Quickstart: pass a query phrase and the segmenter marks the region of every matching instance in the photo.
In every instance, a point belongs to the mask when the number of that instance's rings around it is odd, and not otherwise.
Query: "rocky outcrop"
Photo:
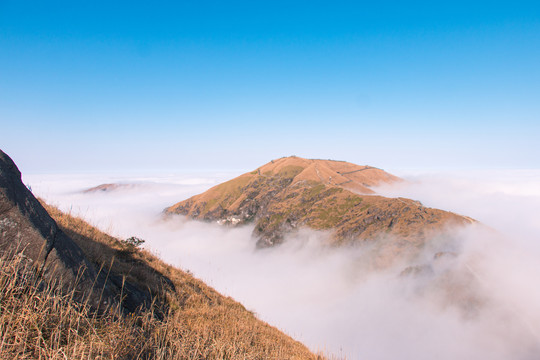
[[[122,305],[125,311],[133,311],[140,306],[152,303],[152,297],[150,293],[132,284],[126,283],[118,276],[113,273],[108,272],[106,267],[100,269],[100,264],[92,264],[74,241],[63,232],[40,203],[22,182],[20,171],[10,157],[0,150],[0,252],[5,256],[22,256],[33,263],[40,277],[46,281],[53,281],[59,283],[65,288],[74,289],[77,297],[81,299],[88,299],[93,306],[99,309],[119,301],[122,293]]]
[[[49,277],[62,278],[64,282],[69,283],[79,282],[85,285],[95,279],[97,275],[92,265],[88,263],[79,247],[60,230],[57,225],[47,212],[21,181],[21,173],[11,159],[4,152],[0,151],[0,248],[3,253],[19,253],[32,260],[37,266],[40,272]]]

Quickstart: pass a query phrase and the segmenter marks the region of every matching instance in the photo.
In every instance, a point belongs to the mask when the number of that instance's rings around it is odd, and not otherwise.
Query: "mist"
[[[65,211],[81,217],[110,234],[123,238],[135,235],[146,240],[145,246],[169,263],[189,271],[222,293],[239,301],[260,318],[306,344],[312,350],[354,359],[538,359],[540,355],[540,216],[540,171],[501,171],[470,173],[431,173],[401,174],[408,182],[392,187],[382,187],[376,190],[386,196],[402,196],[421,201],[425,206],[441,208],[475,218],[483,224],[451,229],[432,240],[416,257],[397,259],[391,266],[375,269],[369,265],[380,254],[370,244],[336,248],[328,245],[330,234],[305,229],[287,238],[283,246],[256,251],[251,226],[232,228],[189,220],[181,216],[164,217],[161,212],[166,207],[237,175],[233,173],[208,173],[141,176],[79,175],[33,175],[24,177],[25,183],[31,186],[34,194]],[[85,193],[81,191],[103,183],[119,183],[128,185],[111,191]],[[404,270],[415,266],[430,269],[404,276]],[[433,255],[441,252],[456,254],[435,259]]]

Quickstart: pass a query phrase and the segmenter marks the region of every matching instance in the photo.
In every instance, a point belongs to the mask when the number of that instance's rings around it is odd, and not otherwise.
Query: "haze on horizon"
[[[121,177],[116,174],[72,175],[24,175],[24,180],[38,196],[120,238],[137,236],[147,240],[145,247],[159,254],[165,261],[188,270],[219,291],[236,299],[262,319],[292,335],[315,351],[320,349],[350,358],[405,359],[537,359],[540,352],[540,289],[538,280],[540,249],[537,215],[540,210],[540,170],[491,172],[400,175],[406,178],[407,183],[376,189],[386,196],[405,196],[421,201],[426,205],[474,216],[490,228],[470,226],[451,230],[449,242],[433,239],[425,249],[425,254],[412,262],[399,262],[386,270],[370,271],[362,266],[371,254],[368,246],[330,248],[324,245],[326,233],[306,230],[288,238],[282,246],[255,251],[255,240],[251,236],[253,225],[233,228],[175,217],[163,219],[161,211],[172,203],[201,192],[231,177],[223,174],[169,176]],[[399,275],[405,266],[420,264],[441,249],[459,254],[454,260],[434,266],[434,274],[405,277]],[[457,301],[450,299],[437,279],[447,279],[448,274],[458,285],[456,294],[472,292],[479,301],[470,313]],[[114,182],[126,185],[106,192],[83,192],[94,185]]]
[[[250,2],[128,2],[10,1],[0,1],[0,144],[25,173],[122,171],[157,169],[251,169],[280,156],[296,155],[309,158],[331,158],[386,168],[539,168],[540,102],[540,4],[530,1],[377,2],[273,2],[261,4]]]

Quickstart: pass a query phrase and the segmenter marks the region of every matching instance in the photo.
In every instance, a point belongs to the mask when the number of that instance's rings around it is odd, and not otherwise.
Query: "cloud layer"
[[[164,219],[160,213],[163,208],[206,189],[214,184],[231,177],[231,174],[179,174],[168,176],[136,177],[36,175],[24,179],[32,186],[34,193],[65,210],[81,216],[103,229],[120,237],[138,236],[147,240],[147,246],[168,262],[190,271],[224,294],[234,297],[261,318],[307,344],[311,348],[350,358],[377,359],[537,359],[540,354],[540,233],[537,217],[540,212],[540,172],[520,172],[506,173],[488,172],[472,174],[415,174],[406,176],[409,182],[397,188],[383,188],[378,190],[388,196],[404,196],[422,201],[424,205],[453,211],[476,218],[489,227],[471,227],[464,229],[449,229],[449,233],[434,240],[414,259],[398,261],[391,267],[375,271],[367,265],[376,253],[368,246],[332,248],[324,244],[329,234],[305,230],[288,239],[282,247],[256,251],[249,226],[232,229],[188,220],[180,216]],[[84,194],[79,191],[111,181],[138,185],[105,192]],[[418,271],[400,275],[405,268],[415,266]],[[442,251],[447,254],[434,259],[433,255]]]

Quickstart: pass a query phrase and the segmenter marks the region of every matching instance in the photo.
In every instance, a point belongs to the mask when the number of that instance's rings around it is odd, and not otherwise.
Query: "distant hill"
[[[13,161],[0,150],[0,270],[0,286],[2,290],[0,301],[2,324],[0,331],[0,358],[51,359],[64,358],[151,359],[311,359],[320,358],[310,352],[305,346],[258,319],[240,304],[229,297],[225,297],[191,275],[166,264],[150,253],[108,235],[89,225],[82,220],[63,213],[53,207],[40,203],[22,183],[20,173]]]
[[[131,188],[135,185],[127,184],[105,183],[107,184],[101,184],[97,186],[86,189],[81,192],[85,193],[106,192],[110,192],[118,189],[127,188]]]
[[[201,194],[192,197],[165,209],[166,213],[184,215],[196,219],[234,225],[255,223],[254,235],[258,240],[258,246],[271,246],[282,242],[285,235],[301,227],[306,227],[317,230],[327,230],[332,231],[335,243],[349,243],[393,235],[397,240],[392,244],[398,252],[406,248],[421,246],[428,236],[442,230],[449,225],[461,225],[475,222],[470,218],[442,210],[425,207],[418,201],[402,198],[389,198],[377,195],[372,188],[379,185],[399,182],[403,180],[380,169],[369,166],[361,166],[342,161],[306,159],[293,156],[277,159],[253,171],[218,185]]]

